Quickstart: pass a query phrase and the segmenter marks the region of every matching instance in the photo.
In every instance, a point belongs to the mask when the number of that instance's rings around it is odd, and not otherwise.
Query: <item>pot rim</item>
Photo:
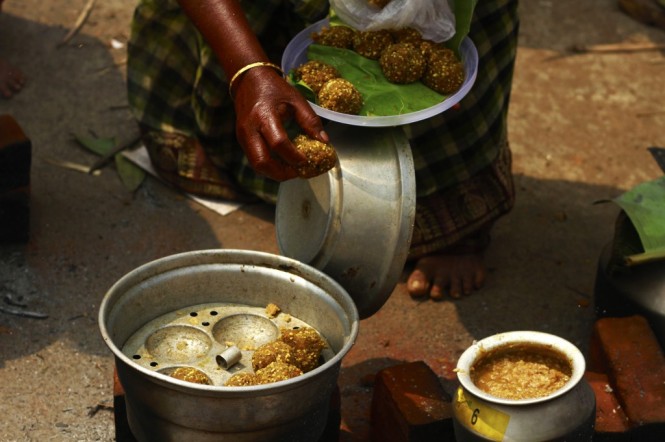
[[[322,272],[305,264],[290,258],[265,252],[237,249],[210,249],[178,253],[160,258],[146,263],[134,269],[123,276],[112,285],[105,294],[99,307],[98,324],[104,342],[114,355],[116,359],[116,367],[119,361],[154,382],[179,390],[186,391],[194,390],[199,394],[215,395],[219,393],[224,393],[230,397],[242,397],[259,395],[268,391],[272,393],[293,389],[315,377],[319,376],[323,371],[340,364],[342,359],[348,352],[354,344],[359,330],[359,317],[353,301],[350,296],[341,285]],[[313,370],[291,379],[255,386],[231,387],[199,384],[180,380],[137,364],[118,347],[112,338],[106,322],[113,308],[113,295],[119,290],[123,289],[128,282],[143,280],[145,274],[150,274],[165,263],[177,261],[194,254],[201,256],[218,256],[260,258],[280,261],[273,268],[287,272],[291,269],[297,269],[296,274],[305,278],[312,276],[322,279],[345,298],[352,311],[347,311],[349,323],[349,332],[348,339],[332,358]],[[233,264],[238,262],[228,262]]]
[[[586,365],[584,356],[576,346],[567,340],[549,333],[535,331],[522,330],[495,334],[475,342],[463,352],[458,361],[456,371],[457,377],[463,388],[470,393],[488,402],[507,405],[524,405],[542,403],[563,395],[573,389],[584,376]],[[516,400],[497,397],[482,390],[473,383],[470,376],[470,369],[483,352],[514,343],[526,343],[546,345],[564,354],[571,363],[572,371],[571,377],[563,387],[546,396],[534,398]]]

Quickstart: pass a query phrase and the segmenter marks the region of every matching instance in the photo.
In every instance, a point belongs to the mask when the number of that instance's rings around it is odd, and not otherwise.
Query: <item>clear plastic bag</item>
[[[447,41],[455,34],[455,16],[447,0],[391,0],[386,6],[381,9],[370,5],[367,0],[330,0],[331,7],[343,22],[356,29],[363,31],[386,29],[397,29],[405,27],[411,27],[417,29],[422,34],[423,38],[437,42]]]

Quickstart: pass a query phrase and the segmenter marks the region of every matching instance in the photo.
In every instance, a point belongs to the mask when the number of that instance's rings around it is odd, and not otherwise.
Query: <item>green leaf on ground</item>
[[[133,193],[142,183],[146,175],[144,170],[127,159],[120,153],[114,154],[114,159],[117,172],[125,188]],[[74,134],[76,141],[82,146],[88,150],[100,156],[105,156],[111,154],[116,147],[116,143],[115,138],[98,138],[91,136],[83,136],[78,134]]]
[[[121,153],[117,153],[114,158],[117,171],[122,182],[126,189],[133,193],[141,185],[146,175],[144,170],[126,158]]]
[[[98,155],[103,156],[109,154],[114,148],[116,144],[115,138],[98,138],[90,136],[83,136],[78,134],[74,134],[76,141],[82,146],[92,152]]]

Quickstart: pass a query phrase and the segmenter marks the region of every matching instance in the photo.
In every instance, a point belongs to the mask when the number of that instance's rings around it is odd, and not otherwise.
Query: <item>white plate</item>
[[[462,40],[460,51],[465,70],[465,79],[459,90],[436,105],[422,110],[405,114],[388,116],[360,116],[341,113],[328,110],[310,102],[311,106],[320,117],[337,122],[356,126],[379,127],[397,126],[421,121],[441,113],[455,105],[468,93],[476,79],[478,62],[478,55],[474,43],[467,37]],[[330,25],[327,18],[306,28],[295,36],[286,47],[282,59],[282,69],[286,73],[307,62],[307,49],[312,42],[311,34],[317,32]]]

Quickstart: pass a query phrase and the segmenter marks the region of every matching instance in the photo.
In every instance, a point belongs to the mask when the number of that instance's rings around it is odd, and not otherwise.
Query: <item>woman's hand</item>
[[[238,139],[253,168],[259,173],[279,181],[297,177],[294,167],[306,159],[292,144],[284,128],[284,123],[293,118],[305,134],[320,141],[328,142],[320,121],[305,99],[271,67],[261,66],[242,72],[232,85],[237,117],[236,126]],[[202,0],[196,1],[178,0],[179,4],[215,52],[228,79],[232,78],[245,67],[256,62],[267,62],[268,58],[251,28],[238,0]]]
[[[250,163],[256,172],[278,181],[282,181],[297,177],[296,167],[306,161],[306,157],[294,147],[284,127],[284,123],[293,119],[306,135],[325,143],[329,142],[320,119],[299,92],[285,81],[272,67],[260,66],[251,69],[243,74],[233,85],[233,93],[237,117],[236,124],[236,135]]]

